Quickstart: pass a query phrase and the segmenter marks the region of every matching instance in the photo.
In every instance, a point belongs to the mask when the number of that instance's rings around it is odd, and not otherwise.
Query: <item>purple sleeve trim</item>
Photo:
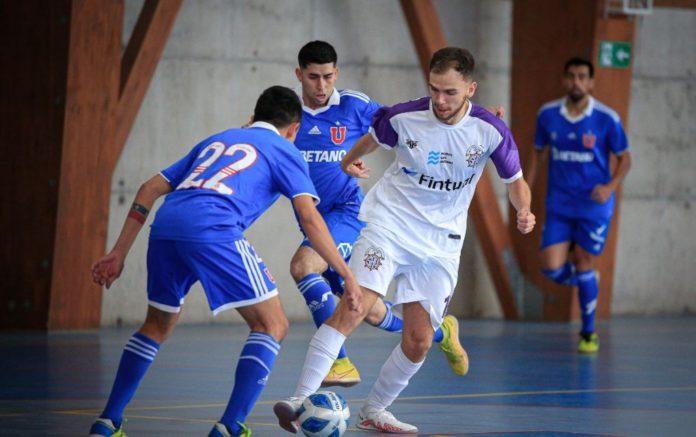
[[[499,177],[504,180],[509,180],[518,174],[521,170],[518,148],[510,131],[503,121],[480,106],[474,104],[471,111],[470,115],[483,121],[493,126],[502,138],[491,155],[491,159],[496,167]]]
[[[393,148],[398,144],[398,134],[394,129],[391,123],[391,119],[396,115],[407,112],[421,111],[429,108],[430,97],[424,97],[419,99],[403,103],[400,103],[390,107],[382,107],[376,112],[371,125],[373,136],[381,145]]]

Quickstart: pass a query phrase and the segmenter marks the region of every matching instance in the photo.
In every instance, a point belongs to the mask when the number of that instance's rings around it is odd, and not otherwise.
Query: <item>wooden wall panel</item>
[[[121,46],[124,4],[122,0],[103,3],[86,0],[73,0],[65,125],[57,220],[56,241],[48,323],[50,329],[98,327],[101,313],[101,288],[92,283],[89,271],[90,264],[105,252],[112,175],[157,65],[181,5],[181,0],[146,0],[124,55]]]
[[[633,62],[625,69],[596,67],[594,95],[616,111],[621,118],[625,131],[629,128],[628,118]],[[611,314],[611,309],[613,282],[615,267],[615,258],[620,218],[621,192],[621,186],[616,193],[616,206],[603,252],[599,258],[597,265],[600,276],[597,315],[598,319],[608,319]],[[597,60],[599,56],[599,48],[601,40],[612,41],[627,41],[633,43],[635,39],[635,21],[629,17],[619,16],[605,18],[598,18],[594,38],[593,60]],[[632,57],[635,57],[635,45],[633,45]]]
[[[70,31],[70,48],[68,62],[66,109],[60,169],[59,200],[56,214],[57,220],[48,327],[52,329],[81,328],[95,327],[99,325],[101,306],[100,288],[92,284],[88,266],[99,256],[104,253],[107,229],[111,180],[110,159],[103,159],[114,147],[114,118],[118,100],[120,69],[123,1],[97,2],[86,0],[73,0]]]
[[[2,126],[0,157],[0,225],[2,230],[0,256],[0,328],[45,328],[52,269],[55,228],[55,211],[58,200],[58,187],[65,98],[65,85],[70,19],[70,2],[66,0],[49,1],[0,1],[0,50],[2,54],[0,73],[0,122]]]
[[[3,145],[0,151],[3,240],[0,260],[4,268],[0,288],[0,328],[75,329],[99,327],[102,289],[91,282],[90,263],[105,252],[112,174],[181,5],[181,0],[146,0],[123,61],[121,43],[124,7],[123,0],[101,2],[86,0],[0,2],[0,16],[3,65],[0,74],[3,89],[2,100]]]

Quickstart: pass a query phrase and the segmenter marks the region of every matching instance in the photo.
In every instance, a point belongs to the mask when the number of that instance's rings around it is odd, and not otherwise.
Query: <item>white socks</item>
[[[321,383],[328,373],[339,352],[341,347],[345,341],[346,337],[334,328],[326,324],[322,324],[313,337],[310,342],[302,372],[300,376],[294,396],[303,399],[320,389]]]
[[[416,374],[424,362],[424,360],[419,363],[413,363],[404,354],[400,344],[398,344],[382,367],[380,373],[367,398],[365,405],[370,408],[380,410],[385,409],[390,406],[400,393],[408,384],[411,377]]]

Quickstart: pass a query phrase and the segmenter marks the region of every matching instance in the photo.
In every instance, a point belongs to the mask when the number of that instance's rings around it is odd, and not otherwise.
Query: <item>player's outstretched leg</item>
[[[281,346],[270,333],[251,331],[242,349],[235,374],[234,387],[226,408],[219,422],[208,435],[216,437],[220,434],[225,437],[224,431],[228,432],[232,436],[244,436],[251,435],[251,431],[247,427],[244,422],[263,390],[273,367]]]
[[[123,351],[113,386],[106,407],[100,416],[93,424],[90,429],[90,437],[125,437],[122,427],[124,409],[135,393],[140,382],[152,363],[159,349],[160,345],[152,339],[137,331],[129,340]]]
[[[385,409],[398,397],[401,391],[407,386],[410,379],[417,373],[424,361],[412,362],[405,354],[402,348],[403,342],[396,346],[382,367],[377,379],[360,411],[356,425],[359,429],[392,433],[418,433],[418,428],[395,418],[393,414]]]
[[[596,353],[599,348],[599,340],[595,330],[594,323],[598,292],[598,286],[597,277],[594,268],[586,271],[578,272],[578,294],[581,313],[582,326],[577,350],[581,353]]]
[[[308,307],[311,313],[316,326],[319,327],[332,315],[336,307],[336,303],[333,295],[332,288],[324,277],[316,273],[310,273],[301,279],[297,284],[298,288],[303,296]],[[345,347],[341,347],[338,356],[321,385],[323,387],[335,386],[348,387],[355,385],[361,382],[361,378],[358,370],[348,357],[346,352]]]
[[[467,375],[469,368],[469,363],[468,356],[461,344],[459,338],[459,326],[458,321],[453,315],[446,315],[440,328],[442,332],[442,340],[438,345],[439,349],[443,352],[451,368],[455,374],[462,376]]]

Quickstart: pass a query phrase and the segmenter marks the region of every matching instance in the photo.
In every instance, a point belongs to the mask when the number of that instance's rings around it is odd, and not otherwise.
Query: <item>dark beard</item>
[[[582,100],[585,96],[584,94],[576,95],[578,94],[569,93],[568,96],[569,100],[574,104],[576,104]]]
[[[444,123],[449,124],[450,124],[450,121],[454,119],[459,113],[464,106],[468,101],[469,100],[465,100],[456,110],[451,113],[453,114],[445,119],[441,118],[435,114],[437,119]]]

